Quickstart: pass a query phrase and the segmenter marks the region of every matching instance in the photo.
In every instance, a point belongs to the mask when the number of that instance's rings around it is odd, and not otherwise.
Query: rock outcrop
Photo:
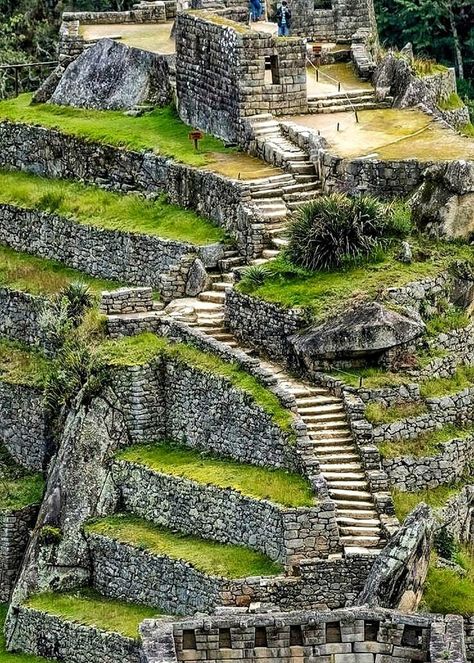
[[[163,56],[120,44],[110,39],[102,39],[86,50],[73,62],[68,66],[52,95],[50,101],[55,104],[94,109],[113,110],[130,109],[137,105],[146,103],[158,106],[166,105],[171,102],[172,97],[167,58]]]
[[[415,610],[422,596],[423,586],[427,574],[435,526],[435,521],[430,508],[422,502],[408,515],[401,528],[392,538],[377,558],[367,580],[364,588],[355,603],[360,606],[379,607],[393,607],[407,612]]]
[[[454,239],[459,238],[470,238],[474,230],[474,161],[454,161],[433,165],[426,170],[424,176],[424,182],[412,198],[411,203],[413,218],[418,227],[426,232],[435,239],[440,238]]]

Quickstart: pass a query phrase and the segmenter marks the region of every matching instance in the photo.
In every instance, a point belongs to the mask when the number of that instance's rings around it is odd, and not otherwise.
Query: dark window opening
[[[405,646],[415,648],[419,648],[423,646],[422,638],[423,634],[423,628],[411,625],[405,625],[402,638],[402,646]]]
[[[219,629],[219,648],[223,649],[224,648],[228,649],[232,648],[232,644],[231,633],[229,628],[223,628]]]
[[[196,636],[194,630],[183,630],[183,650],[196,650]]]
[[[303,646],[303,638],[301,626],[297,625],[290,625],[290,646]]]
[[[342,642],[341,627],[339,622],[328,622],[326,625],[326,643],[338,643]]]
[[[313,6],[314,10],[327,9],[332,9],[332,0],[313,0]]]
[[[376,621],[365,621],[364,626],[364,641],[377,641],[378,634],[380,622]]]
[[[273,55],[271,56],[270,57],[270,68],[271,72],[272,84],[275,85],[280,84],[280,78],[278,55]]]
[[[264,627],[256,627],[255,630],[255,647],[266,647],[268,646],[267,641],[267,635],[266,628]]]

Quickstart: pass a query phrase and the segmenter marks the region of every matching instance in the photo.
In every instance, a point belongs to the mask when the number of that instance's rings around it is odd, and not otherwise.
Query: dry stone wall
[[[265,235],[257,208],[253,205],[243,183],[229,179],[207,170],[202,170],[174,162],[170,159],[151,152],[137,152],[87,140],[47,128],[4,121],[0,123],[0,142],[2,149],[0,156],[0,167],[31,172],[42,176],[80,180],[107,188],[127,192],[166,193],[171,203],[195,210],[199,214],[214,221],[235,238],[239,249],[244,256],[254,257],[260,254],[263,248]],[[210,257],[203,258],[205,263],[209,264]]]
[[[83,25],[108,24],[128,24],[151,23],[161,23],[166,21],[166,5],[164,1],[163,3],[152,3],[149,7],[140,9],[134,9],[122,12],[106,11],[63,12],[62,16],[62,20],[67,23],[76,21]]]
[[[374,6],[372,0],[329,0],[325,2],[314,3],[307,0],[294,0],[291,5],[292,15],[292,29],[294,33],[314,41],[325,41],[341,43],[350,42],[353,35],[360,29],[366,29],[372,35],[377,35]]]
[[[51,349],[52,345],[47,333],[41,326],[40,317],[49,304],[48,298],[0,286],[0,336],[29,345],[39,345],[45,350]]]
[[[448,500],[443,507],[437,510],[437,516],[455,540],[471,544],[474,539],[474,484],[472,483],[465,486],[450,498]]]
[[[327,553],[338,548],[339,540],[333,503],[328,501],[310,507],[288,508],[266,500],[261,500],[245,496],[230,488],[224,489],[211,485],[200,484],[190,480],[153,471],[145,467],[124,461],[118,461],[113,464],[112,471],[115,483],[120,486],[121,498],[126,510],[155,523],[190,534],[212,539],[225,543],[244,545],[262,552],[277,561],[284,563],[297,559]]]
[[[226,20],[205,12],[187,12],[178,15],[176,25],[176,45],[177,61],[176,72],[178,111],[184,121],[230,142],[238,142],[243,129],[240,119],[261,113],[295,114],[307,111],[305,56],[306,47],[302,39],[276,39],[271,35],[254,31],[238,23]],[[272,61],[271,82],[267,82],[265,63],[266,57]]]
[[[191,283],[191,275],[195,262],[199,260],[205,274],[198,247],[178,241],[166,240],[150,235],[110,230],[82,224],[66,218],[44,212],[7,205],[0,205],[0,241],[16,250],[25,251],[44,258],[55,259],[71,267],[85,272],[93,276],[155,288],[165,300],[184,296]],[[205,287],[205,278],[202,279],[201,288]]]
[[[30,531],[33,527],[38,509],[38,505],[30,505],[18,510],[0,510],[0,602],[8,602],[20,569],[23,556],[29,541]]]
[[[0,435],[0,443],[4,444],[15,461],[24,467],[31,470],[43,470],[48,454],[50,445],[50,433],[43,401],[43,392],[37,388],[0,382],[0,410],[2,418],[2,425]]]

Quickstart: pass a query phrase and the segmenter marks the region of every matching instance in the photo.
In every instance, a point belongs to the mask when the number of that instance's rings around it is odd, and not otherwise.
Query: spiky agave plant
[[[335,193],[320,197],[304,205],[297,211],[289,232],[289,244],[286,251],[286,255],[290,261],[296,265],[313,271],[337,268],[351,260],[368,257],[392,235],[391,220],[392,215],[391,208],[370,196],[363,196],[352,198],[342,193]]]

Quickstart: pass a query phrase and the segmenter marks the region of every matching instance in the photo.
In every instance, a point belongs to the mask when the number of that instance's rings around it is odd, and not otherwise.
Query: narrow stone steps
[[[351,105],[339,106],[330,106],[322,108],[317,107],[310,104],[308,105],[308,109],[309,113],[317,113],[324,114],[344,112],[348,112],[364,110],[370,110],[387,108],[391,107],[388,104],[379,102],[362,102],[360,103],[355,103]]]
[[[369,88],[356,88],[356,89],[344,91],[345,92],[332,92],[324,94],[318,95],[312,95],[307,98],[309,102],[315,101],[328,100],[345,99],[348,97],[352,99],[362,95],[372,94],[374,97],[374,91]]]
[[[331,470],[323,472],[325,477],[332,486],[337,487],[339,483],[344,483],[346,486],[348,482],[352,486],[363,488],[367,486],[367,484],[364,473],[360,471],[360,466],[359,471],[349,470],[339,467],[336,472],[334,466]]]
[[[315,431],[324,432],[331,436],[331,432],[332,433],[336,434],[342,431],[346,434],[350,434],[347,428],[347,422],[344,420],[336,421],[320,421],[316,422],[312,421],[305,421],[306,426],[309,431]]]
[[[378,516],[372,505],[372,509],[366,509],[366,510],[359,508],[355,510],[337,509],[337,515],[338,521],[343,522],[351,521],[362,522],[375,522],[379,523]]]
[[[224,291],[224,292],[232,288],[232,283],[228,282],[213,282],[212,285],[212,289],[216,291]]]
[[[349,446],[353,447],[353,440],[349,433],[343,436],[338,433],[338,435],[333,437],[329,437],[323,432],[310,433],[310,438],[313,444],[323,447],[336,446]]]
[[[343,421],[344,425],[348,425],[347,424],[344,411],[342,410],[336,410],[332,412],[323,412],[318,414],[302,413],[302,417],[305,422],[307,421],[310,423],[334,422]]]
[[[381,541],[379,536],[341,536],[340,541],[343,546],[355,546],[372,547],[376,547],[380,545]]]
[[[342,415],[344,415],[344,410],[343,405],[339,402],[333,402],[331,403],[324,403],[312,405],[305,405],[301,407],[298,404],[298,410],[302,417],[314,415],[318,415],[322,416],[326,414],[335,413]]]
[[[358,478],[353,479],[349,477],[345,480],[341,472],[339,478],[336,478],[332,472],[331,478],[329,484],[330,489],[339,490],[337,489],[346,490],[363,491],[368,490],[368,486],[363,474],[362,478]],[[366,492],[370,496],[370,492]]]
[[[327,106],[335,106],[346,105],[348,98],[353,104],[362,102],[371,101],[376,101],[374,93],[368,93],[364,94],[360,94],[356,96],[350,97],[344,96],[335,98],[335,97],[328,98],[314,99],[308,100],[310,104],[319,107],[323,108]]]
[[[270,260],[276,257],[280,254],[280,250],[264,249],[262,252],[262,257],[266,259]]]
[[[376,526],[366,526],[362,525],[358,526],[348,526],[343,524],[338,521],[340,525],[340,531],[342,536],[367,537],[380,537],[380,525]]]
[[[331,465],[340,463],[351,462],[357,462],[359,459],[357,455],[345,452],[343,447],[339,452],[320,450],[319,451],[319,447],[316,452],[321,461],[322,461],[326,464],[330,463]],[[332,456],[333,452],[337,455]]]
[[[370,492],[362,490],[355,489],[351,490],[347,488],[341,488],[337,487],[339,488],[330,489],[330,493],[337,503],[341,501],[354,503],[361,502],[367,505],[373,506],[371,502],[371,496]]]
[[[318,396],[302,396],[296,397],[296,400],[298,407],[302,407],[323,404],[340,404],[340,400],[333,396],[329,395],[320,395]]]
[[[252,200],[259,199],[267,199],[282,198],[284,194],[284,189],[277,187],[279,188],[260,189],[256,189],[251,191],[250,195]]]
[[[360,474],[360,465],[356,462],[352,462],[346,463],[342,462],[337,464],[337,468],[341,473],[352,472]],[[321,471],[324,472],[326,477],[330,475],[335,469],[334,463],[321,462],[320,465]]]
[[[303,175],[310,175],[314,177],[316,173],[315,168],[312,162],[289,162],[288,166],[292,172],[297,173]]]

